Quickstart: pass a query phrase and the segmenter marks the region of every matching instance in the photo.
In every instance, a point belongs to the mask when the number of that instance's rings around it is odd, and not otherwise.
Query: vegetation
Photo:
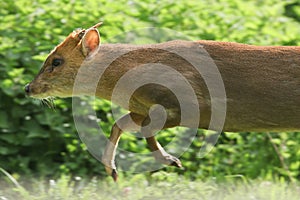
[[[180,33],[190,39],[204,39],[230,41],[260,45],[300,45],[300,4],[296,1],[258,0],[254,1],[226,0],[177,1],[163,0],[158,2],[153,0],[139,1],[86,0],[82,1],[33,0],[33,1],[22,0],[8,1],[0,1],[0,60],[0,167],[19,180],[23,177],[50,177],[54,179],[63,176],[57,183],[67,195],[73,193],[66,188],[66,182],[71,182],[63,175],[86,177],[105,176],[104,166],[88,153],[86,146],[79,140],[73,121],[71,99],[55,99],[55,109],[50,109],[39,101],[25,97],[23,89],[25,84],[31,81],[36,74],[50,50],[76,28],[81,27],[86,28],[100,21],[105,21],[100,30],[103,44],[138,28],[148,27],[167,28]],[[199,158],[199,151],[204,137],[210,134],[200,129],[194,139],[185,134],[177,134],[181,128],[162,132],[158,135],[159,141],[164,145],[168,144],[176,135],[175,144],[180,145],[182,141],[190,140],[191,145],[180,158],[185,170],[180,170],[169,167],[159,171],[175,172],[186,179],[178,187],[185,187],[188,179],[209,180],[213,177],[224,180],[228,176],[241,176],[247,179],[260,178],[266,180],[294,181],[300,178],[300,145],[300,133],[223,133],[213,150],[203,158]],[[110,102],[98,100],[95,107],[103,131],[108,133],[113,121]],[[120,148],[129,152],[146,152],[146,143],[130,134],[126,134],[121,138]],[[214,183],[199,182],[188,186],[208,198],[216,188]],[[166,187],[162,184],[174,184],[177,180],[170,183],[162,181],[161,185],[153,185],[144,177],[136,183],[143,188],[137,192],[145,196],[144,188],[150,195],[157,188]],[[82,188],[83,194],[92,195],[96,187],[106,187],[108,194],[114,194],[110,183],[102,182],[100,186],[93,182]],[[47,196],[49,190],[63,194],[58,188],[52,188],[36,188],[41,196]],[[132,160],[132,167],[129,172],[135,172],[134,158],[118,154],[117,161]],[[228,199],[234,188],[218,193],[228,195]],[[143,186],[144,181],[151,185],[148,190]],[[262,189],[253,182],[254,187],[258,192]],[[237,186],[247,193],[247,187]],[[274,189],[280,187],[274,182]],[[124,176],[129,176],[128,172],[124,172]],[[135,198],[127,199],[139,199],[138,193]],[[73,185],[78,183],[71,180]]]
[[[35,181],[25,185],[28,187],[17,186],[15,190],[0,190],[0,199],[44,200],[56,199],[59,200],[73,200],[90,199],[101,200],[105,199],[124,200],[138,200],[143,199],[148,200],[157,199],[164,200],[171,199],[178,200],[182,199],[189,200],[201,199],[216,200],[233,200],[237,199],[250,200],[256,199],[265,200],[298,200],[300,193],[299,186],[280,181],[273,182],[257,180],[247,181],[243,180],[243,177],[227,177],[226,183],[220,183],[213,179],[205,181],[198,180],[192,181],[173,173],[158,172],[151,176],[135,175],[128,179],[123,178],[118,184],[114,183],[111,178],[102,180],[94,178],[88,181],[79,177],[71,178],[68,176],[63,176],[57,180],[51,179],[48,181]]]

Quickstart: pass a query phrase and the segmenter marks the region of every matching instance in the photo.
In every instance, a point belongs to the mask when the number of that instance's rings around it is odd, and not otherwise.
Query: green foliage
[[[103,42],[133,29],[147,27],[159,27],[172,29],[194,39],[204,39],[232,41],[261,45],[299,45],[300,41],[299,10],[299,4],[288,1],[269,0],[265,1],[218,0],[210,1],[177,1],[163,0],[159,2],[151,0],[143,1],[129,1],[121,0],[116,2],[109,0],[62,1],[44,0],[17,0],[13,1],[0,1],[0,15],[1,19],[0,34],[0,100],[0,167],[10,172],[16,177],[20,174],[45,176],[49,175],[53,176],[68,173],[79,175],[92,175],[104,173],[104,167],[87,152],[85,145],[80,142],[73,124],[72,108],[70,99],[55,99],[56,109],[49,109],[36,100],[26,98],[23,91],[24,85],[32,80],[37,73],[48,53],[73,30],[78,27],[89,27],[99,21],[104,21],[104,26],[100,28]],[[171,172],[176,171],[192,178],[221,177],[229,175],[241,175],[251,178],[261,176],[271,179],[278,176],[286,178],[299,178],[299,159],[300,151],[298,143],[300,136],[296,133],[272,133],[272,141],[279,150],[280,155],[275,150],[266,134],[262,133],[223,133],[215,149],[203,158],[199,158],[199,150],[203,142],[205,131],[200,130],[190,148],[180,157],[186,170],[178,170],[171,167],[164,169]],[[107,134],[113,122],[110,105],[107,101],[97,101],[96,107],[98,117],[102,120],[100,125]],[[125,134],[120,141],[120,148],[132,152],[148,152],[144,141],[136,138],[129,134]],[[163,145],[168,144],[180,130],[174,129],[159,134],[158,138]],[[188,135],[182,134],[174,139],[174,143],[180,146],[182,142],[191,139]],[[130,162],[132,158],[119,155],[116,160],[128,159]],[[286,167],[281,163],[282,158]]]

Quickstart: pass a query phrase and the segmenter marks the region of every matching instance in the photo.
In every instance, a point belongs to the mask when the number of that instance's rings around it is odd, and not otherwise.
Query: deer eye
[[[61,59],[56,59],[58,58],[54,59],[53,59],[52,63],[52,67],[56,67],[60,66],[63,62],[63,60]]]

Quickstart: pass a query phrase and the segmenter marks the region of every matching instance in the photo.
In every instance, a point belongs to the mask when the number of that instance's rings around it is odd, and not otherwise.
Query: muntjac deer
[[[295,131],[300,130],[300,47],[294,46],[255,46],[228,42],[202,41],[172,41],[163,43],[147,45],[109,44],[100,45],[100,36],[97,29],[100,23],[88,29],[77,30],[72,33],[49,54],[39,73],[31,83],[25,86],[26,94],[34,98],[42,99],[53,96],[60,97],[67,97],[85,95],[91,95],[110,100],[128,109],[130,113],[122,117],[113,125],[110,137],[103,156],[102,160],[106,167],[107,173],[117,180],[117,173],[114,160],[117,146],[121,135],[124,130],[139,130],[145,135],[148,144],[156,159],[164,164],[182,167],[179,159],[165,152],[161,145],[154,138],[154,132],[163,129],[181,125],[193,128],[209,128],[212,112],[211,98],[207,86],[200,73],[184,59],[173,52],[187,52],[192,58],[199,59],[204,67],[208,56],[217,67],[224,84],[226,95],[222,100],[226,105],[226,117],[222,131]],[[125,74],[131,70],[139,70],[144,68],[153,69],[157,76],[161,75],[174,88],[178,87],[186,105],[196,105],[201,115],[201,119],[185,119],[185,123],[181,123],[181,106],[175,95],[167,88],[157,84],[146,84],[137,89],[132,95],[127,106],[122,100],[122,96],[128,93],[126,86],[122,87],[119,98],[112,98],[114,88]],[[153,105],[162,105],[165,109],[165,121],[161,128],[147,125],[153,121],[149,113]],[[166,65],[183,76],[194,91],[196,102],[185,90],[180,90],[181,86],[175,75],[167,71],[159,71],[158,64]],[[75,92],[73,88],[77,74],[81,68],[86,68],[85,75],[80,81]],[[135,82],[137,78],[152,79],[147,70],[135,77],[131,77],[131,82]],[[100,71],[102,71],[102,76],[96,84],[96,90],[89,87],[95,82],[93,77]],[[120,56],[111,62],[112,55],[119,54]],[[199,49],[205,50],[207,54],[200,54]]]

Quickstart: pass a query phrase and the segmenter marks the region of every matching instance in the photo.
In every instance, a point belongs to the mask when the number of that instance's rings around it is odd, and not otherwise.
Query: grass
[[[300,196],[300,188],[298,184],[291,184],[280,181],[274,182],[253,180],[248,182],[241,177],[230,177],[224,182],[219,183],[215,180],[201,181],[202,180],[191,181],[176,174],[170,174],[163,172],[159,172],[148,176],[141,174],[133,175],[130,177],[120,177],[120,182],[114,183],[109,176],[103,180],[94,178],[89,180],[86,180],[79,177],[70,178],[69,176],[63,176],[56,180],[32,180],[23,182],[23,184],[19,183],[11,176],[7,174],[4,179],[0,183],[0,200],[16,200],[20,199],[25,200],[81,200],[89,199],[98,200],[119,200],[123,199],[128,200],[137,200],[141,199],[146,200],[158,199],[160,200],[167,199],[178,200],[176,199],[193,200],[203,199],[212,200],[236,200],[234,199],[245,200],[298,200]]]

